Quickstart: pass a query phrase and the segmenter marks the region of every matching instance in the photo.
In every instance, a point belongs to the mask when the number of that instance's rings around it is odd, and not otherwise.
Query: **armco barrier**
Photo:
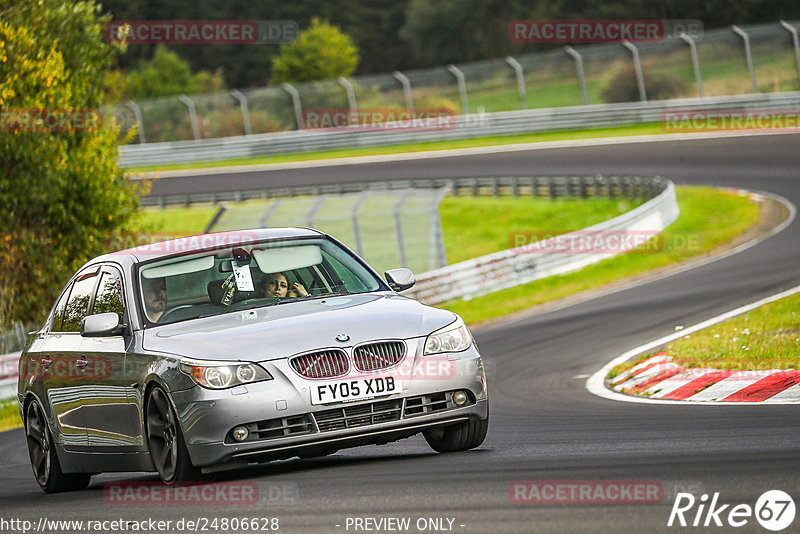
[[[411,142],[451,140],[490,136],[530,133],[555,130],[580,129],[660,122],[662,113],[673,110],[790,110],[800,106],[800,91],[789,92],[702,98],[694,98],[615,104],[593,105],[465,115],[455,117],[453,127],[435,130],[419,131],[399,128],[387,123],[385,128],[368,131],[352,128],[292,131],[232,137],[123,146],[119,148],[119,166],[126,167],[221,160],[300,152],[397,144]]]
[[[189,206],[196,203],[207,203],[216,204],[224,201],[241,202],[246,200],[301,196],[339,195],[369,191],[402,191],[410,189],[434,189],[449,188],[454,196],[529,196],[555,199],[564,197],[585,198],[601,196],[612,198],[617,196],[648,199],[657,195],[664,187],[658,180],[638,176],[596,175],[583,176],[574,175],[560,176],[493,176],[357,182],[307,186],[300,186],[155,196],[151,195],[140,198],[141,205],[165,207],[169,205],[180,205]]]
[[[610,257],[614,254],[534,253],[520,247],[483,256],[417,275],[417,283],[403,294],[430,304],[442,303],[455,298],[469,298],[520,285],[543,278],[576,270]],[[622,215],[566,236],[603,231],[660,232],[678,217],[679,211],[672,181],[662,180],[663,191],[649,201]]]

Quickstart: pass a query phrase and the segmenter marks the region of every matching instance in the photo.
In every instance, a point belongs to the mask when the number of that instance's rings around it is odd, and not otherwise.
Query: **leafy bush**
[[[306,82],[350,76],[356,69],[359,59],[358,51],[351,37],[341,32],[337,27],[321,21],[315,16],[310,27],[301,32],[296,41],[282,45],[280,55],[272,61],[273,84]]]
[[[221,69],[213,73],[205,71],[192,73],[189,63],[162,45],[157,45],[153,59],[140,61],[137,68],[127,72],[117,70],[108,72],[105,81],[109,101],[122,101],[153,98],[176,95],[225,91],[225,85]]]
[[[600,94],[606,103],[632,102],[640,100],[640,96],[634,67],[630,62],[617,69]],[[643,75],[647,100],[660,100],[678,97],[683,95],[689,90],[689,84],[678,77],[668,74],[650,74],[644,66]]]

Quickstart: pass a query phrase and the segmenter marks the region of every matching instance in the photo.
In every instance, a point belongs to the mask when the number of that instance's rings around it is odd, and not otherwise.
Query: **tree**
[[[341,76],[347,77],[355,71],[359,60],[358,52],[351,38],[335,27],[314,17],[310,27],[301,32],[296,41],[281,46],[281,53],[273,62],[273,83],[295,83],[337,78]]]
[[[508,23],[525,13],[518,0],[440,0],[433,2],[426,0],[410,0],[406,14],[405,23],[399,34],[409,45],[413,53],[414,66],[441,66],[446,64],[498,57],[519,49],[508,37]]]
[[[158,45],[153,59],[147,60],[141,60],[137,68],[129,72],[114,71],[110,72],[107,81],[109,92],[107,98],[111,101],[133,100],[185,94],[203,93],[225,91],[225,84],[220,70],[214,73],[203,71],[196,73],[192,73],[189,63],[162,45]]]
[[[98,114],[103,97],[103,80],[118,49],[102,40],[103,20],[98,18],[98,8],[91,2],[63,0],[22,0],[0,10],[0,189],[0,327],[7,327],[11,321],[41,321],[66,280],[83,262],[102,251],[106,235],[127,225],[137,210],[137,193],[117,166],[118,128]]]

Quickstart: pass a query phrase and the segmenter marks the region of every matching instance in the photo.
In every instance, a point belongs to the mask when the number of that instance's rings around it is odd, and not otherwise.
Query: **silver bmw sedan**
[[[397,294],[415,284],[409,269],[387,270],[384,280],[360,258],[333,237],[307,228],[276,228],[200,235],[151,244],[101,256],[85,264],[67,283],[41,330],[35,333],[20,358],[18,401],[34,476],[46,493],[86,488],[92,475],[102,472],[156,471],[165,483],[200,480],[203,474],[279,459],[325,455],[349,447],[392,442],[421,432],[431,447],[438,452],[462,451],[480,446],[488,430],[488,397],[483,362],[469,331],[459,316]]]

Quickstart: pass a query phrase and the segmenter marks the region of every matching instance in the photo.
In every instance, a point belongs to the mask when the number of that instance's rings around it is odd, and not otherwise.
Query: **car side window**
[[[61,331],[68,332],[80,332],[80,327],[81,321],[87,314],[90,302],[97,280],[98,271],[93,272],[89,272],[78,277],[75,281],[69,299],[65,308]]]
[[[92,314],[112,312],[117,313],[121,323],[123,321],[124,307],[122,293],[122,284],[119,276],[109,271],[104,271],[101,276],[93,306]]]
[[[61,296],[54,308],[50,330],[52,332],[61,332],[63,313],[72,288],[72,284],[70,284]]]
[[[344,289],[350,292],[363,292],[369,290],[359,278],[349,269],[341,263],[338,259],[323,252],[323,256],[334,270],[339,279],[344,285]],[[334,281],[334,286],[339,285],[337,281]]]

